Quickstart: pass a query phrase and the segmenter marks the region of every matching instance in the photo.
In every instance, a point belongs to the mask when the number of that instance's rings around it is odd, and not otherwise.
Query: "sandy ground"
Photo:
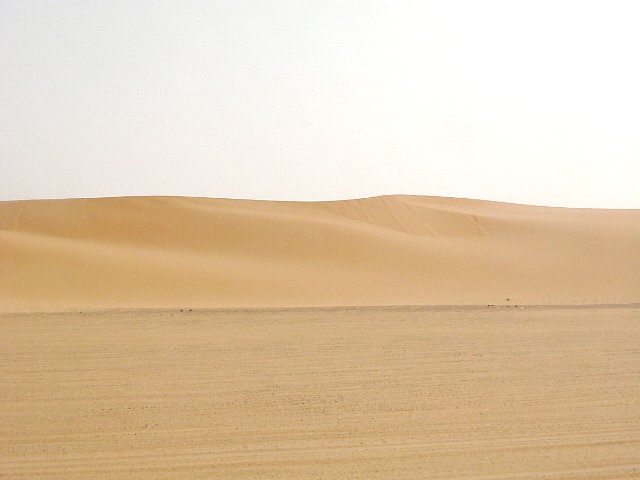
[[[391,196],[357,200],[326,202],[273,202],[171,197],[152,197],[0,202],[0,312],[196,306],[205,307],[480,304],[624,304],[640,302],[640,210],[603,210],[548,208],[435,197]]]
[[[640,306],[590,308],[440,307],[198,311],[128,311],[97,313],[0,314],[0,478],[13,479],[211,479],[325,478],[364,479],[640,479]]]

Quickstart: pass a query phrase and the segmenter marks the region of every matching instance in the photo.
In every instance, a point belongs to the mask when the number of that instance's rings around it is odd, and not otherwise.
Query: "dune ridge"
[[[285,202],[175,197],[130,197],[0,202],[0,312],[122,308],[207,307],[294,307],[298,306],[458,304],[611,304],[640,302],[640,210],[610,210],[537,207],[475,200],[398,195],[329,202]]]

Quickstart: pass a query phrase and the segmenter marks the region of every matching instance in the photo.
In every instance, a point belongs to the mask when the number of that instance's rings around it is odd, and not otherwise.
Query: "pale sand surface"
[[[604,210],[547,208],[437,197],[389,196],[336,202],[271,202],[173,197],[152,197],[0,202],[0,312],[193,306],[210,307],[446,304],[623,304],[640,303],[640,210]]]
[[[3,314],[0,318],[0,478],[13,479],[211,479],[326,478],[355,479],[640,479],[640,305],[614,307],[540,308],[398,307],[376,308],[203,311],[117,311],[98,313]]]

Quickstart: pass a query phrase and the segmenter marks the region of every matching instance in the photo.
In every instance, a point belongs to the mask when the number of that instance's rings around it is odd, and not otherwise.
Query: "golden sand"
[[[0,479],[320,479],[547,479],[640,479],[640,306],[610,308],[408,308],[194,311],[137,311],[82,314],[0,314]]]
[[[601,210],[534,207],[490,202],[432,197],[393,196],[334,202],[274,202],[166,197],[152,197],[0,202],[0,311],[50,311],[84,309],[168,307],[209,307],[456,304],[621,304],[640,302],[640,210]]]
[[[591,480],[640,478],[640,211],[547,208],[433,197],[392,196],[336,202],[269,202],[162,197],[0,202],[0,379],[0,479],[340,479]]]

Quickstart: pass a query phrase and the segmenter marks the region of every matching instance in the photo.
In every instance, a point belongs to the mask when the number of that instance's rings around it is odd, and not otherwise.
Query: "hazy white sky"
[[[354,0],[62,1],[0,0],[0,199],[159,194],[222,197],[317,200],[401,193],[481,198],[544,205],[640,208],[640,2],[607,0],[408,1]]]

